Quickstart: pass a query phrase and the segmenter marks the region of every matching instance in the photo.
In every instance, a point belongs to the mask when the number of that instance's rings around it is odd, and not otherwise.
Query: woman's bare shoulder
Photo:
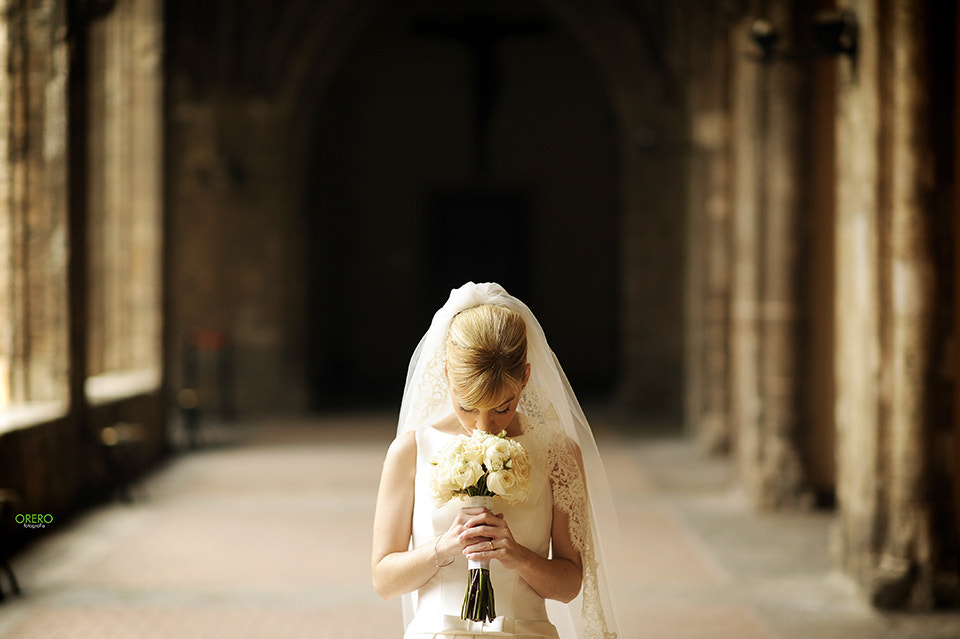
[[[418,447],[415,429],[399,434],[390,445],[387,452],[386,463],[393,466],[403,466],[407,468],[414,468],[416,464]],[[452,415],[427,428],[432,428],[440,432],[453,435],[462,433],[455,416]]]
[[[399,457],[411,457],[415,458],[417,449],[416,430],[408,430],[398,435],[390,445],[388,452],[388,456]],[[453,435],[463,433],[456,416],[451,414],[432,425],[427,427],[443,433]]]
[[[416,435],[414,431],[408,431],[398,435],[391,443],[387,450],[386,463],[391,464],[415,465],[416,461],[417,448]]]

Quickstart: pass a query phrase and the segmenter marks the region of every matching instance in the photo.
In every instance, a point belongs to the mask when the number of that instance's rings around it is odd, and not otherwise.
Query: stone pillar
[[[933,181],[928,102],[927,3],[898,0],[888,3],[865,0],[853,4],[861,25],[861,48],[856,67],[842,65],[838,125],[837,309],[837,414],[840,517],[838,523],[839,561],[862,585],[872,603],[882,607],[929,608],[933,603],[930,501],[926,476],[929,471],[931,343],[935,276],[929,235]]]
[[[796,505],[802,496],[804,478],[799,455],[798,421],[799,371],[798,336],[802,319],[799,301],[799,263],[801,195],[806,179],[801,166],[806,150],[802,131],[805,112],[802,67],[796,64],[780,64],[766,68],[766,77],[760,79],[764,102],[762,163],[762,208],[760,224],[759,304],[756,309],[761,342],[759,368],[762,404],[760,457],[756,461],[759,478],[757,499],[762,506],[772,507]],[[794,22],[798,10],[793,2],[772,3],[769,14],[774,24],[781,25],[789,47],[793,31],[800,32],[807,25]]]
[[[932,608],[931,514],[925,478],[929,466],[928,443],[931,428],[927,408],[935,287],[935,278],[929,234],[933,183],[933,162],[929,127],[929,76],[925,29],[928,21],[923,2],[899,0],[893,4],[891,24],[893,49],[891,71],[890,191],[889,286],[887,315],[891,324],[888,331],[889,428],[889,497],[890,527],[882,561],[897,568],[897,579],[918,579],[911,595],[915,607]]]
[[[15,126],[21,111],[22,91],[19,91],[22,74],[18,74],[17,63],[21,56],[16,47],[23,37],[14,2],[7,0],[1,4],[5,18],[0,20],[0,73],[4,74],[0,86],[0,308],[4,309],[4,321],[0,322],[0,409],[6,408],[11,402],[22,399],[23,385],[20,375],[21,366],[17,359],[18,328],[23,326],[22,312],[15,304],[20,276],[15,266],[15,241],[21,233],[21,210],[22,187],[18,178],[22,178],[22,172],[18,170],[13,151],[20,146],[19,140],[25,133],[23,125]]]
[[[878,429],[880,366],[879,200],[880,159],[879,22],[876,0],[862,0],[851,5],[856,11],[862,35],[855,65],[840,62],[838,78],[837,153],[835,370],[838,477],[837,496],[839,505],[837,539],[841,564],[857,577],[866,571],[873,562],[870,552],[877,547],[878,496],[880,492],[880,434]]]
[[[68,46],[65,36],[65,3],[54,1],[36,3],[10,1],[0,2],[0,59],[4,63],[0,72],[0,108],[3,112],[0,128],[2,156],[0,163],[0,250],[0,296],[0,325],[0,392],[9,403],[65,401],[67,393],[67,359],[66,278],[68,253],[66,241],[67,211],[66,170]]]
[[[160,370],[160,282],[162,144],[161,56],[162,52],[161,5],[154,0],[128,0],[89,23],[89,79],[86,123],[89,149],[88,224],[91,279],[89,286],[89,375],[147,369]]]
[[[0,90],[0,209],[7,213],[0,216],[0,299],[4,302],[10,299],[11,289],[11,280],[13,275],[11,250],[12,232],[12,217],[9,213],[11,186],[9,157],[11,124],[10,117],[10,104],[14,94],[8,90]],[[4,409],[10,404],[11,390],[11,379],[10,375],[12,362],[13,322],[0,322],[0,410]],[[4,74],[4,85],[7,85],[9,77],[9,60],[10,56],[9,43],[10,28],[7,22],[0,20],[0,73]]]
[[[738,430],[738,455],[742,479],[759,507],[795,506],[803,497],[803,476],[797,435],[799,371],[797,345],[799,320],[798,221],[801,205],[803,142],[802,135],[802,80],[798,66],[777,60],[764,64],[747,59],[738,63],[733,92],[737,96],[735,112],[736,221],[734,225],[734,264],[732,336],[734,376],[733,422]],[[793,3],[771,3],[766,16],[785,37],[784,47],[792,47]],[[745,24],[737,31],[744,40],[749,28]],[[749,43],[741,39],[740,51],[750,50]]]
[[[692,42],[698,62],[696,78],[691,81],[692,93],[690,106],[692,154],[690,159],[687,213],[685,304],[685,428],[705,451],[717,453],[727,451],[730,446],[730,424],[728,417],[730,265],[730,131],[727,81],[731,54],[726,21],[715,17],[702,31],[709,36],[702,42]]]
[[[733,196],[732,213],[730,333],[730,415],[731,433],[738,460],[753,460],[758,457],[761,410],[759,359],[759,327],[756,315],[758,303],[760,256],[758,232],[761,212],[760,190],[763,156],[761,145],[762,102],[759,90],[761,74],[766,72],[756,62],[745,59],[741,52],[750,50],[749,21],[745,20],[734,27],[733,48],[734,54],[731,84],[732,106],[732,165],[734,169],[732,184]],[[752,470],[748,466],[744,474],[753,476]]]

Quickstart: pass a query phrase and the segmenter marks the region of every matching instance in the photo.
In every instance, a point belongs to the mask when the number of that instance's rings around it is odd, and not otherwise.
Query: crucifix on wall
[[[467,47],[472,52],[475,112],[474,131],[474,146],[476,170],[483,175],[488,169],[488,144],[491,121],[500,86],[500,73],[496,45],[509,38],[536,35],[546,30],[546,23],[542,21],[505,21],[485,13],[473,13],[461,19],[436,18],[420,20],[414,24],[414,31],[422,35],[446,38]]]

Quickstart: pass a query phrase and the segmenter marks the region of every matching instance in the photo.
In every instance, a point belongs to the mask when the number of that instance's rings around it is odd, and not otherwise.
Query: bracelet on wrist
[[[455,558],[451,558],[447,563],[441,564],[439,563],[438,548],[439,542],[442,538],[442,535],[437,538],[435,545],[435,566],[438,568],[442,568],[450,565],[455,562]]]

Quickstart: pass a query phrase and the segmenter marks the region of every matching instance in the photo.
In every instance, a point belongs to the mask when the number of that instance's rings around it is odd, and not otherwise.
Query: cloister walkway
[[[369,564],[372,518],[381,462],[394,428],[393,416],[372,414],[293,419],[210,428],[206,446],[174,456],[135,487],[133,504],[105,504],[67,522],[59,522],[11,561],[24,592],[0,605],[0,639],[96,638],[101,639],[329,638],[384,639],[400,636],[399,602],[383,602],[370,587]],[[847,580],[830,569],[830,513],[753,514],[725,461],[702,457],[687,441],[671,436],[626,437],[622,428],[593,419],[615,495],[623,535],[618,582],[624,603],[621,615],[625,639],[943,639],[960,637],[960,613],[883,616],[861,603]]]

